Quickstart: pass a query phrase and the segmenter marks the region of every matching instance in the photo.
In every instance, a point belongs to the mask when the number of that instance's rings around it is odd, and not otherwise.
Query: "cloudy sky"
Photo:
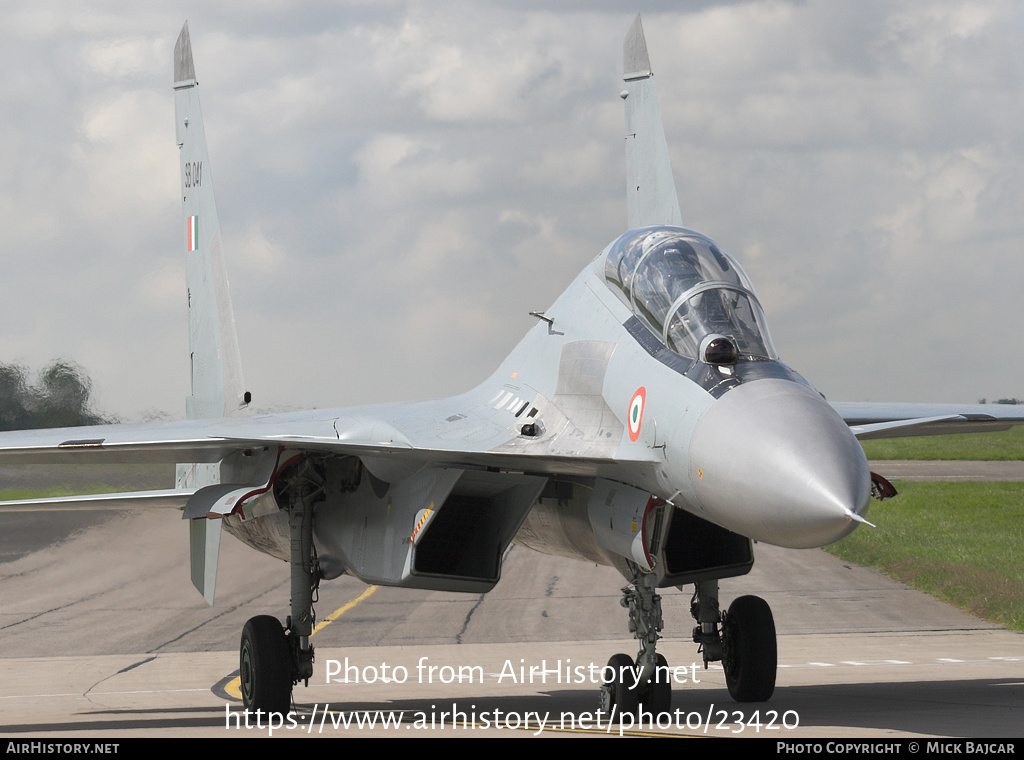
[[[323,407],[449,395],[480,383],[534,322],[527,312],[544,308],[625,225],[621,45],[635,12],[642,11],[684,219],[739,257],[759,292],[779,354],[833,400],[969,401],[1024,394],[1024,15],[1018,2],[841,2],[396,2],[354,0],[313,6],[284,2],[43,2],[0,7],[0,172],[1,360],[38,369],[59,356],[77,362],[93,377],[99,408],[129,421],[159,414],[181,417],[188,383],[182,219],[171,85],[173,44],[184,20],[189,20],[246,380],[259,410]]]

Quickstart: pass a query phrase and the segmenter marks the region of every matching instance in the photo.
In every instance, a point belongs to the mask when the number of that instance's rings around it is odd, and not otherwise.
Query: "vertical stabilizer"
[[[202,118],[187,22],[182,29],[174,49],[174,78],[176,138],[180,153],[182,198],[184,217],[183,236],[188,302],[191,392],[186,401],[186,416],[190,419],[230,416],[244,412],[250,399],[243,386],[240,358],[224,261],[209,159]],[[190,521],[191,580],[209,604],[213,605],[222,525],[220,520],[199,519]],[[221,482],[220,466],[215,464],[179,464],[177,468],[177,487],[182,488],[210,485]]]
[[[213,190],[212,175],[203,125],[188,28],[186,22],[175,46],[174,58],[176,135],[180,152],[181,188],[184,216],[183,242],[185,247],[191,360],[191,394],[187,401],[186,412],[189,419],[227,416],[242,412],[247,405],[233,315],[224,264],[220,232]]]
[[[681,225],[682,221],[664,130],[656,97],[652,71],[639,13],[626,37],[624,45],[624,74],[625,88],[621,94],[625,102],[626,126],[627,201],[628,225],[630,229],[661,224]]]

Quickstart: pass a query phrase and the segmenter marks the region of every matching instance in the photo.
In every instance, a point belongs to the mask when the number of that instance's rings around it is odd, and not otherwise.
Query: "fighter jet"
[[[541,552],[612,566],[626,579],[622,599],[639,653],[612,655],[600,699],[605,712],[668,711],[672,692],[665,658],[656,650],[663,626],[660,589],[693,586],[693,636],[705,663],[722,661],[729,692],[738,701],[769,700],[776,684],[776,629],[769,605],[757,596],[741,596],[724,611],[719,606],[718,581],[751,571],[754,541],[795,548],[819,547],[839,540],[863,523],[871,495],[891,496],[891,486],[872,474],[857,439],[1003,429],[1024,420],[1010,408],[830,403],[776,354],[756,291],[738,261],[704,235],[683,225],[639,15],[627,35],[624,52],[628,230],[590,261],[488,380],[467,393],[441,400],[254,416],[242,377],[188,26],[183,26],[174,51],[174,97],[185,233],[191,379],[185,421],[17,432],[0,435],[2,463],[178,462],[174,489],[11,502],[3,510],[142,507],[178,508],[189,523],[192,581],[212,605],[222,529],[259,551],[290,562],[291,600],[286,622],[263,615],[245,623],[240,644],[241,691],[246,708],[285,713],[291,707],[293,687],[313,675],[312,598],[318,583],[349,574],[369,584],[480,593],[499,583],[503,555],[512,540]]]

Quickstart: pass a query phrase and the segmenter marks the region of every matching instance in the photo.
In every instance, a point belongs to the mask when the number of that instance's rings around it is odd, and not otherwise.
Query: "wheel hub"
[[[253,656],[247,641],[242,650],[240,673],[240,684],[243,701],[247,704],[251,699],[254,687],[254,679]]]

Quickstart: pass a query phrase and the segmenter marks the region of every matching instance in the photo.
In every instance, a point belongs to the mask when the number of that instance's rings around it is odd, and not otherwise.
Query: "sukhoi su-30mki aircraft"
[[[5,503],[2,509],[154,507],[179,508],[189,522],[192,580],[209,603],[213,603],[221,531],[291,564],[291,603],[286,623],[265,615],[246,622],[240,646],[241,687],[246,708],[284,712],[290,708],[293,685],[312,676],[312,597],[318,583],[348,574],[373,584],[477,593],[489,591],[499,580],[503,553],[513,540],[535,550],[612,566],[627,580],[623,600],[640,652],[611,656],[613,678],[600,692],[604,710],[668,710],[671,697],[665,659],[655,649],[663,626],[659,589],[693,585],[693,638],[706,662],[722,661],[730,694],[738,701],[766,701],[776,685],[776,642],[773,615],[763,599],[744,595],[720,610],[718,582],[751,571],[754,541],[795,548],[819,547],[839,540],[864,522],[870,497],[892,495],[891,485],[872,475],[857,439],[1001,429],[1024,420],[1010,408],[828,403],[805,379],[778,359],[754,288],[737,261],[702,234],[684,227],[680,212],[639,16],[625,39],[623,100],[626,114],[628,230],[588,264],[489,379],[468,393],[442,400],[258,416],[247,414],[250,397],[243,384],[188,29],[183,27],[174,50],[174,93],[185,227],[191,378],[186,421],[18,432],[0,435],[0,462],[179,462],[174,489]]]

